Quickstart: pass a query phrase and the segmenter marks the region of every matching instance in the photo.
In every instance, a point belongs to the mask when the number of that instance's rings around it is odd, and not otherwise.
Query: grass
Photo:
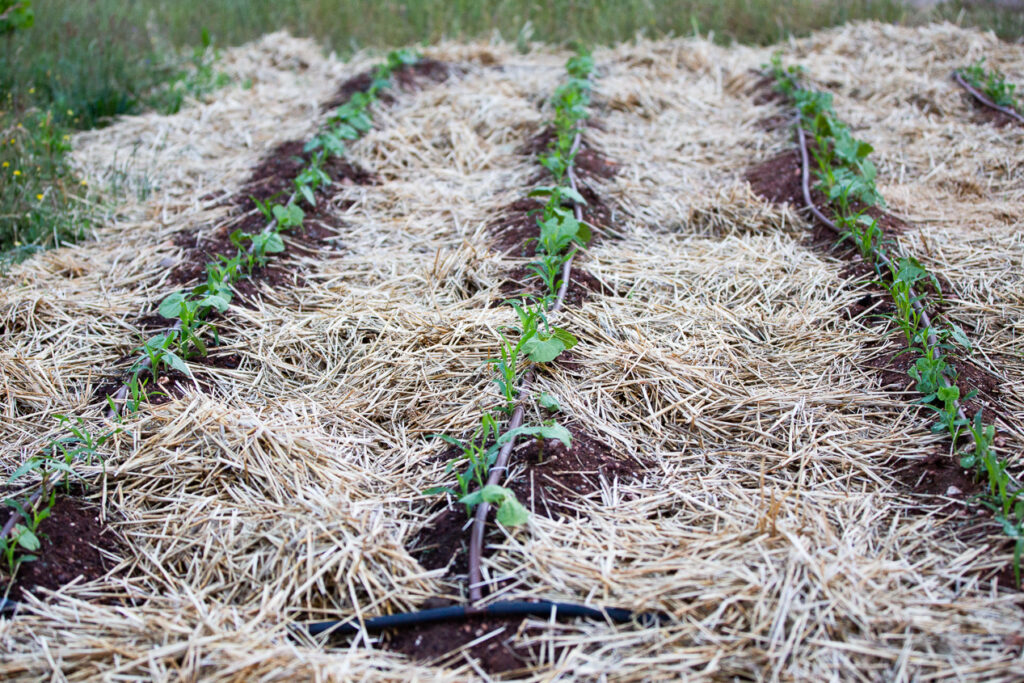
[[[362,46],[392,46],[489,35],[495,32],[524,45],[530,40],[560,43],[575,40],[601,45],[629,40],[640,32],[652,37],[700,32],[720,41],[765,44],[856,19],[910,22],[936,16],[994,29],[1007,40],[1024,36],[1024,16],[1012,10],[985,9],[950,1],[929,13],[908,9],[899,0],[555,0],[546,4],[518,0],[438,0],[363,2],[352,0],[298,0],[289,4],[267,0],[139,0],[128,3],[111,0],[49,0],[31,5],[35,24],[0,34],[0,129],[4,134],[0,148],[0,220],[0,264],[87,234],[93,218],[83,187],[64,162],[71,131],[102,126],[113,117],[148,109],[175,112],[188,95],[200,95],[222,84],[211,66],[209,43],[233,46],[279,28],[314,37],[341,54]]]

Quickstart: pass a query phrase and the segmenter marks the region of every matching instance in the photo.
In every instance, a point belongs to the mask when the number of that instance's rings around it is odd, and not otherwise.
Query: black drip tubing
[[[327,632],[344,635],[357,634],[364,629],[368,632],[378,632],[389,629],[487,616],[498,617],[531,616],[549,617],[553,614],[559,618],[588,618],[622,623],[634,620],[645,626],[658,625],[666,615],[651,613],[635,613],[627,609],[604,607],[590,607],[576,604],[545,601],[534,602],[522,601],[500,601],[481,607],[453,606],[428,609],[371,618],[361,622],[352,619],[316,622],[305,625],[309,635],[317,635]]]

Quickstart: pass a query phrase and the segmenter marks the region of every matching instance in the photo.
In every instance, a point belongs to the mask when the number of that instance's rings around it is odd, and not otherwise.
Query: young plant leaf
[[[30,530],[25,526],[21,524],[16,524],[12,532],[18,543],[23,548],[31,552],[39,550],[41,546],[39,538]]]
[[[181,306],[185,299],[185,293],[178,291],[167,296],[161,303],[158,308],[158,313],[166,319],[173,319],[178,318],[181,313]]]
[[[563,443],[566,448],[571,448],[572,438],[570,432],[563,426],[556,424],[551,425],[533,426],[532,427],[524,426],[506,432],[497,439],[496,445],[500,446],[509,441],[524,435],[531,436],[537,436],[544,439],[556,439]]]
[[[542,392],[538,398],[538,402],[541,407],[548,410],[555,411],[560,410],[560,405],[556,398],[546,392]]]

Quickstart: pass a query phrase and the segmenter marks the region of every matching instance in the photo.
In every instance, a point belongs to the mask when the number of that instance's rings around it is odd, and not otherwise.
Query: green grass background
[[[218,48],[238,44],[279,28],[316,38],[329,48],[344,53],[365,46],[393,46],[499,34],[509,40],[536,40],[559,43],[577,39],[599,45],[627,40],[641,32],[650,37],[712,33],[716,41],[765,44],[860,18],[912,24],[942,18],[995,30],[1006,41],[1024,37],[1024,11],[986,8],[985,3],[947,2],[928,10],[912,9],[896,0],[538,0],[35,0],[35,26],[0,38],[0,163],[8,164],[0,169],[0,253],[11,259],[85,234],[95,212],[81,199],[84,189],[64,163],[69,131],[103,125],[113,116],[152,108],[174,112],[187,95],[205,92],[218,84],[207,58],[192,48],[203,45],[204,30]]]

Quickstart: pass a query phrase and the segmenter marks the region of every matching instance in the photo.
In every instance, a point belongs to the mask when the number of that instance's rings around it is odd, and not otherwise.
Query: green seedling
[[[293,181],[297,192],[311,206],[315,206],[315,192],[319,187],[330,185],[332,180],[328,174],[321,169],[324,157],[324,151],[320,150],[314,153],[309,165],[303,169]],[[297,223],[301,225],[301,216]]]
[[[204,320],[212,309],[222,313],[228,309],[230,301],[220,294],[205,293],[205,287],[200,287],[196,293],[176,292],[169,295],[163,300],[158,308],[158,314],[167,319],[177,319],[180,323],[179,328],[173,336],[172,341],[176,343],[178,353],[184,358],[192,357],[194,352],[202,356],[208,355],[206,345],[200,335],[205,324]],[[254,241],[258,236],[254,236]]]
[[[538,404],[546,410],[553,411],[558,411],[561,409],[558,400],[552,395],[542,391],[538,397]]]
[[[513,491],[502,486],[491,484],[461,498],[459,502],[465,504],[470,510],[477,505],[484,502],[497,506],[496,520],[503,526],[510,527],[525,524],[529,518],[529,512],[517,499]]]
[[[286,206],[275,205],[272,210],[274,218],[277,220],[279,230],[287,230],[296,227],[301,227],[304,217],[304,212],[300,207],[294,204],[290,204]]]
[[[1020,111],[1020,106],[1016,96],[1016,85],[1007,82],[1003,73],[996,69],[989,70],[984,67],[985,59],[983,59],[960,71],[961,75],[976,89],[982,92],[995,104]]]
[[[433,487],[423,492],[427,495],[448,494],[462,498],[468,495],[472,485],[483,487],[496,456],[497,446],[492,443],[498,435],[499,429],[497,421],[489,411],[481,417],[481,424],[470,440],[463,442],[450,436],[441,434],[432,435],[458,448],[463,452],[448,462],[445,470],[446,474],[454,474],[458,487],[458,491],[446,486]],[[467,508],[467,514],[471,511]]]
[[[39,538],[23,524],[15,524],[9,536],[0,538],[0,554],[3,558],[7,573],[13,579],[22,563],[36,560],[38,555],[30,554],[38,551],[41,546]]]

